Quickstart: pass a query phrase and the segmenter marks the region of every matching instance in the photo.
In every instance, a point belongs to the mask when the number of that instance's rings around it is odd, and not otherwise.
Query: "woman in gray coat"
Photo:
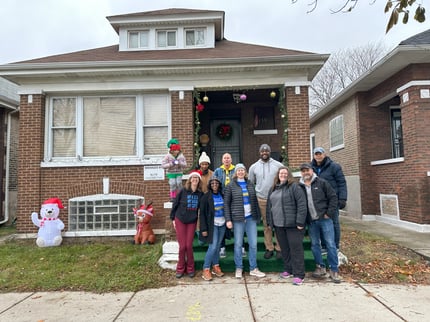
[[[287,167],[280,167],[272,188],[269,193],[267,201],[267,218],[268,226],[275,230],[276,235],[280,244],[282,257],[284,262],[284,271],[280,275],[281,278],[286,278],[293,277],[293,284],[298,285],[302,284],[305,276],[304,257],[303,241],[305,229],[307,213],[307,205],[305,193],[294,180]]]

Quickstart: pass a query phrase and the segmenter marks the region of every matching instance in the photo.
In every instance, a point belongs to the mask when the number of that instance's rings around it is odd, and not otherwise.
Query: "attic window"
[[[149,45],[149,31],[147,30],[143,30],[141,31],[130,31],[128,34],[128,47],[131,48],[147,48]]]
[[[176,47],[176,30],[163,30],[161,31],[157,31],[157,47],[165,48],[166,47]]]
[[[205,29],[201,28],[197,28],[199,29],[186,30],[185,32],[186,46],[201,46],[205,45]]]

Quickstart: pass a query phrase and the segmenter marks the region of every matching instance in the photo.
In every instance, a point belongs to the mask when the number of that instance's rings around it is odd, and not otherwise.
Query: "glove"
[[[346,206],[346,200],[340,200],[339,199],[338,204],[339,209],[344,209]]]

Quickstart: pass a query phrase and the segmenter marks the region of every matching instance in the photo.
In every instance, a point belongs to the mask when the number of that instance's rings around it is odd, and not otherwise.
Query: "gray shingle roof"
[[[399,45],[401,46],[404,45],[417,45],[430,44],[430,29],[415,35],[407,39],[402,41]]]

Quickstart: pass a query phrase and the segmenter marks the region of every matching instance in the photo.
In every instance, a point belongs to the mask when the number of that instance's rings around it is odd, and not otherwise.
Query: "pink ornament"
[[[240,96],[240,100],[243,101],[244,101],[248,98],[247,97],[245,94],[241,94]]]

